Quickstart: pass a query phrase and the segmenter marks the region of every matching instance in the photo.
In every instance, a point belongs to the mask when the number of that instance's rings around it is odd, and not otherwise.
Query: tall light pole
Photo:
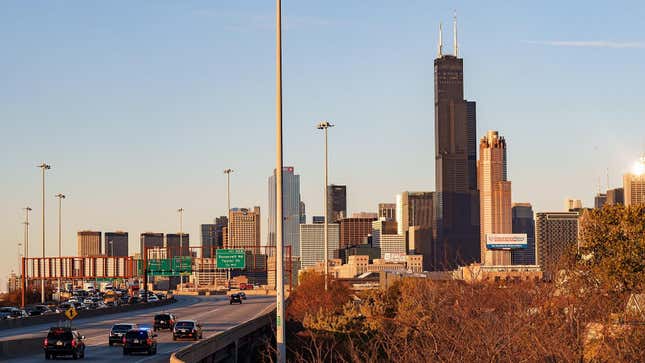
[[[25,210],[25,221],[22,223],[25,225],[24,238],[24,257],[27,258],[29,257],[29,223],[30,225],[29,218],[29,214],[32,210],[33,209],[28,206],[22,209]]]
[[[59,199],[58,208],[59,221],[58,226],[58,244],[59,266],[63,267],[62,266],[60,258],[62,257],[62,203],[62,199],[66,198],[65,194],[59,193],[54,196]],[[60,276],[62,273],[62,271],[59,271],[58,287],[59,299],[60,301],[61,285],[61,280]]]
[[[328,288],[328,254],[329,250],[328,237],[328,222],[329,218],[328,211],[329,211],[328,204],[328,129],[335,126],[327,121],[322,121],[317,125],[317,129],[324,130],[324,214],[324,274],[325,290],[329,289]]]
[[[181,263],[183,260],[183,215],[184,209],[180,207],[177,211],[179,214],[179,222],[180,232],[179,236],[180,240],[179,250],[180,264],[180,291],[183,291],[183,276],[181,272]]]
[[[286,351],[284,321],[284,287],[283,280],[284,276],[283,263],[283,192],[282,175],[283,171],[282,130],[282,54],[281,31],[281,0],[276,0],[276,331],[277,361],[280,363],[286,362]]]
[[[45,302],[45,280],[44,276],[45,254],[45,171],[51,169],[51,166],[43,162],[42,164],[37,166],[37,167],[41,168],[42,174],[42,259],[42,264],[40,269],[41,279],[41,303],[44,304]]]
[[[230,213],[231,209],[230,204],[230,174],[234,171],[229,168],[224,170],[224,172],[227,176],[227,237],[227,248],[230,248],[231,240],[231,232],[230,228],[231,224],[231,217]],[[227,287],[228,289],[230,278],[230,269],[227,269]]]

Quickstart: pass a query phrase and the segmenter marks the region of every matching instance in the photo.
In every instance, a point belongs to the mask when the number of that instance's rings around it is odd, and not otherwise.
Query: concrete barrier
[[[103,308],[105,309],[85,310],[78,311],[79,314],[76,319],[80,319],[85,318],[119,313],[144,309],[171,304],[177,300],[171,299],[170,299],[144,304],[122,305],[122,306]],[[9,319],[0,321],[0,330],[10,329],[30,326],[49,323],[55,323],[61,320],[66,320],[66,317],[62,313],[58,314],[43,315],[20,319]]]
[[[36,338],[24,339],[16,340],[0,341],[0,361],[10,358],[20,357],[21,356],[34,354],[34,353],[39,351],[43,351],[43,347],[44,337],[40,337]]]
[[[172,354],[170,358],[170,363],[188,363],[207,362],[211,363],[226,362],[251,362],[256,361],[256,357],[265,346],[273,338],[273,324],[275,321],[275,309],[270,311],[244,323],[203,340],[183,348]]]

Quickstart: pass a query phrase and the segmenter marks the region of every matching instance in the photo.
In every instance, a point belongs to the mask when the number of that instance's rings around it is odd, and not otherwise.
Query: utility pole
[[[177,211],[179,214],[180,236],[179,234],[180,242],[179,248],[180,266],[180,291],[183,291],[183,276],[181,272],[182,263],[180,262],[183,262],[183,215],[184,209],[180,207]]]
[[[227,237],[226,235],[227,241],[227,248],[231,248],[231,228],[230,230],[231,222],[231,217],[230,210],[231,212],[230,201],[230,174],[234,171],[230,168],[223,171],[227,176]],[[227,288],[230,287],[230,269],[227,269]]]
[[[44,274],[45,260],[45,171],[51,169],[51,166],[43,162],[42,164],[37,166],[42,169],[42,260],[40,265],[39,263],[39,270],[41,277],[41,303],[44,304],[45,302],[45,278]]]
[[[58,212],[59,216],[58,231],[58,251],[59,259],[58,264],[61,268],[59,272],[58,287],[58,292],[59,296],[58,300],[60,301],[61,287],[61,283],[62,283],[60,275],[62,275],[62,265],[61,261],[62,255],[62,200],[66,198],[65,194],[59,193],[54,196],[59,200],[58,206],[59,208]]]
[[[283,192],[282,175],[283,171],[282,108],[282,59],[281,26],[281,0],[276,0],[276,331],[277,359],[278,363],[286,363],[286,348],[285,339],[284,316],[285,312],[284,305],[284,285],[283,281],[284,277],[283,260]]]

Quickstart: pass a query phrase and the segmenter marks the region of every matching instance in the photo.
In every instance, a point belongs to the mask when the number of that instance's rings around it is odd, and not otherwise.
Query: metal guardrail
[[[172,354],[170,360],[171,363],[189,363],[250,362],[256,361],[256,358],[266,346],[268,342],[272,342],[276,311],[274,307],[272,310],[237,326],[218,333],[208,338],[183,348]]]

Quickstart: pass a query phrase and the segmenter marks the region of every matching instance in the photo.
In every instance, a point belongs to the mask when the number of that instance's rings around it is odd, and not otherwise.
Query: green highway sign
[[[237,269],[241,269],[245,268],[245,259],[246,255],[245,250],[241,249],[218,249],[216,254],[217,268],[220,269],[227,269],[232,268]]]
[[[192,258],[189,256],[176,256],[171,259],[151,259],[147,260],[147,268],[149,276],[178,276],[192,273]]]

